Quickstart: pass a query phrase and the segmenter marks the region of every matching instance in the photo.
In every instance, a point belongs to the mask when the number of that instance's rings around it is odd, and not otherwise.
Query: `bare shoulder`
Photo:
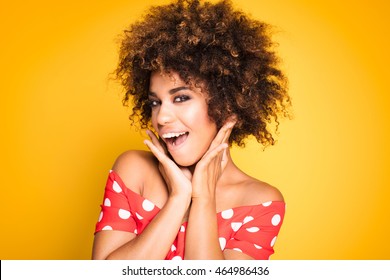
[[[125,185],[138,193],[142,193],[142,188],[145,184],[145,180],[153,174],[158,170],[157,163],[155,158],[151,152],[138,150],[129,150],[119,155],[116,160],[112,168],[121,178]]]
[[[148,151],[138,150],[128,150],[119,155],[116,160],[113,167],[114,168],[118,171],[122,168],[126,168],[126,167],[134,165],[136,166],[141,164],[142,165],[150,166],[151,164],[155,164],[156,160],[152,153]]]
[[[227,178],[225,182],[221,183],[220,188],[217,188],[217,210],[220,211],[231,208],[243,206],[258,205],[270,201],[276,201],[285,202],[282,194],[276,187],[252,177],[240,171],[239,173],[231,174]]]
[[[275,187],[265,182],[250,177],[250,178],[244,181],[243,187],[245,190],[243,200],[245,201],[244,204],[253,205],[262,203],[270,201],[279,201],[283,202],[284,198],[281,192]]]

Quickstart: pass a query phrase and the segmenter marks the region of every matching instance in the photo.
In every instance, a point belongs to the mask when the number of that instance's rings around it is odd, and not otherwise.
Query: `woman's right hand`
[[[189,169],[184,167],[179,167],[173,160],[169,158],[167,150],[164,143],[162,143],[152,131],[146,129],[146,132],[150,138],[150,140],[143,140],[150,150],[159,161],[159,169],[167,185],[169,192],[170,196],[186,196],[190,202],[192,190],[192,186],[191,181],[192,175]]]

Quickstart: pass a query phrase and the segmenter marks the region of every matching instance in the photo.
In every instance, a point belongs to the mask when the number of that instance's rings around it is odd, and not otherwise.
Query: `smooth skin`
[[[218,131],[214,122],[207,115],[207,97],[200,89],[184,84],[177,74],[167,75],[157,72],[151,75],[150,94],[152,110],[152,125],[159,137],[151,131],[146,131],[150,139],[143,141],[151,151],[128,151],[119,156],[112,169],[120,176],[127,187],[151,201],[161,210],[140,235],[119,231],[101,231],[95,234],[92,259],[164,259],[184,221],[188,221],[185,245],[185,259],[253,259],[244,253],[228,249],[221,250],[218,237],[217,213],[227,209],[247,205],[256,205],[268,201],[284,201],[281,193],[275,188],[244,173],[233,163],[229,150],[228,140],[235,123],[234,117],[226,122]],[[183,145],[177,148],[164,141],[162,134],[172,132],[184,131],[189,134]]]

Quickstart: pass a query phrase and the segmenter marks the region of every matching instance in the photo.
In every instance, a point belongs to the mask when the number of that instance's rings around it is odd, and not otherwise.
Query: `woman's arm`
[[[211,201],[202,201],[197,199],[193,199],[192,202],[188,225],[187,227],[185,259],[199,259],[204,260],[211,259],[252,260],[253,258],[243,253],[234,250],[226,249],[222,251],[219,241],[217,218],[215,204]]]
[[[225,259],[219,243],[218,232],[217,218],[216,214],[215,199],[208,200],[200,198],[193,198],[192,201],[189,217],[186,235],[185,254],[185,259],[199,259],[203,260],[210,259]]]
[[[189,217],[186,236],[185,259],[225,259],[224,255],[220,247],[218,235],[218,228],[216,212],[216,206],[215,191],[216,185],[227,163],[226,151],[228,139],[235,122],[227,122],[220,130],[211,144],[209,149],[203,157],[198,163],[195,169],[192,180],[192,202]]]

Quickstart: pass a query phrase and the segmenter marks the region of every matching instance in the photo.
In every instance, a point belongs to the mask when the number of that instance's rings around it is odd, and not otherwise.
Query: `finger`
[[[167,175],[164,167],[160,161],[158,167],[160,173],[162,176],[164,180],[164,181],[168,183],[169,181],[169,179]]]
[[[210,164],[212,160],[218,158],[219,155],[219,161],[223,160],[222,159],[223,153],[222,153],[227,147],[228,149],[228,145],[227,143],[223,143],[206,153],[199,163],[200,163],[204,166],[206,166]]]
[[[146,130],[147,135],[149,136],[153,144],[162,152],[166,154],[168,153],[166,147],[165,148],[165,143],[155,135],[152,131],[148,130]]]
[[[224,143],[228,143],[230,136],[236,122],[235,121],[233,122],[229,122],[225,124],[227,127],[224,137],[222,141]]]
[[[159,161],[160,162],[164,165],[164,164],[168,158],[166,154],[164,153],[163,149],[157,147],[152,141],[148,140],[144,140],[144,144],[147,145],[147,146],[154,155]]]
[[[217,146],[222,143],[227,143],[230,136],[230,134],[234,126],[235,122],[229,121],[225,123],[218,132],[216,136],[212,142],[210,146],[211,149],[215,148]]]
[[[228,159],[227,152],[228,154],[227,149],[225,149],[222,154],[221,163],[221,171],[223,171],[227,165]]]
[[[164,170],[165,170],[164,173],[166,176],[166,170],[172,171],[173,170],[177,170],[178,168],[178,166],[169,158],[170,157],[158,148],[149,140],[144,140],[144,144],[146,144],[150,150],[158,160]],[[161,173],[161,168],[160,171]]]

